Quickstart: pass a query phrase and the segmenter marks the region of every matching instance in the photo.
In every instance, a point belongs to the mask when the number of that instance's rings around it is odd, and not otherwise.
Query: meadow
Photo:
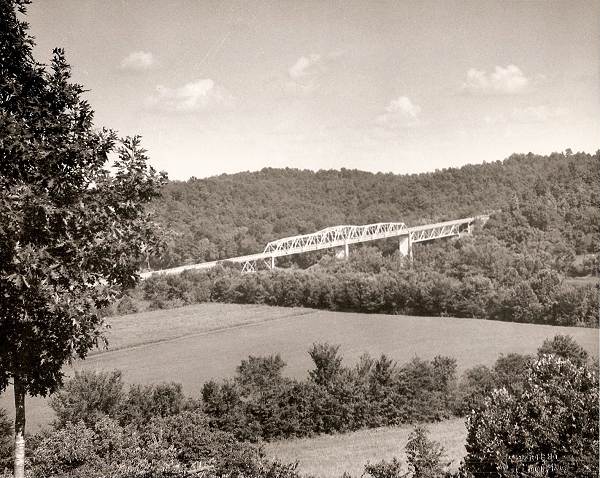
[[[362,475],[366,462],[374,463],[384,460],[388,461],[395,457],[406,463],[404,449],[413,426],[405,425],[397,427],[386,427],[362,430],[350,433],[280,441],[265,444],[265,451],[268,457],[286,462],[298,462],[298,469],[309,476],[318,476],[322,478],[339,478],[345,472],[357,477]],[[430,437],[441,443],[445,451],[444,460],[452,469],[456,470],[466,452],[464,446],[466,435],[464,419],[452,419],[441,422],[426,425],[430,432]]]
[[[572,335],[587,351],[597,356],[598,329],[536,325],[469,319],[333,312],[310,309],[211,303],[109,318],[111,328],[108,333],[109,349],[95,351],[84,361],[77,361],[65,371],[68,375],[79,369],[106,370],[121,369],[127,382],[148,384],[168,381],[181,382],[186,395],[198,396],[205,381],[231,376],[242,359],[252,355],[280,354],[287,364],[283,374],[294,377],[303,377],[312,364],[306,351],[313,342],[327,342],[341,345],[340,351],[348,364],[352,364],[364,351],[376,356],[384,353],[401,363],[417,355],[428,360],[439,354],[457,358],[459,372],[476,364],[492,364],[499,355],[512,352],[533,353],[545,339],[560,333]],[[28,431],[34,432],[52,420],[52,412],[44,398],[27,398]],[[8,389],[0,397],[0,406],[13,413],[12,390]]]

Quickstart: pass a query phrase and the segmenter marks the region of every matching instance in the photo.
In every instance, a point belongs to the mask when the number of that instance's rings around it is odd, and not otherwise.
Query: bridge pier
[[[412,259],[412,245],[410,237],[410,232],[409,234],[404,236],[400,236],[399,241],[399,250],[400,254],[404,257],[409,257],[409,259]]]
[[[336,258],[341,259],[348,259],[349,257],[349,244],[345,243],[343,248],[337,249],[336,254]]]
[[[270,268],[272,271],[275,267],[275,256],[271,256],[270,264]]]

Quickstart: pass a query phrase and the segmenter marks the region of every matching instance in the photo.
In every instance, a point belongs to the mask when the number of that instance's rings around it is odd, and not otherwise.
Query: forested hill
[[[525,226],[559,231],[576,253],[594,252],[599,222],[600,154],[570,153],[554,153],[548,156],[514,154],[504,161],[446,169],[424,174],[400,175],[347,170],[312,171],[293,169],[272,169],[170,183],[165,188],[162,199],[155,204],[157,221],[173,232],[168,251],[154,266],[163,267],[219,259],[261,251],[268,241],[286,236],[312,232],[331,225],[397,221],[412,225],[462,217],[511,208],[518,208]]]

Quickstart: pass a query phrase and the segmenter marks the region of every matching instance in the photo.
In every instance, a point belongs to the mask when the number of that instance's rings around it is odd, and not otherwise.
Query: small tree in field
[[[443,476],[445,472],[444,465],[442,459],[445,453],[444,448],[438,443],[430,439],[428,430],[421,426],[416,426],[410,435],[405,449],[407,456],[407,460],[412,478],[438,478]]]
[[[149,166],[138,137],[118,141],[114,132],[93,128],[93,111],[82,97],[84,87],[70,82],[70,68],[61,49],[55,49],[49,67],[35,61],[32,56],[33,40],[21,15],[25,14],[28,0],[0,0],[0,393],[12,382],[15,400],[15,478],[24,477],[25,395],[46,395],[56,390],[61,383],[63,365],[75,357],[84,358],[89,350],[101,340],[104,324],[97,310],[106,306],[125,288],[135,285],[140,260],[159,246],[159,240],[143,206],[158,195],[166,176],[157,173]],[[117,157],[111,165],[108,157],[114,151]]]

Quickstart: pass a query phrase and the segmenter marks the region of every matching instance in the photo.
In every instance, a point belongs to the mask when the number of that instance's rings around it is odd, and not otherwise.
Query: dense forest
[[[503,225],[502,238],[514,242],[521,241],[524,228],[562,237],[574,254],[595,253],[600,222],[599,194],[600,174],[600,154],[573,153],[568,151],[547,156],[528,154],[515,154],[503,161],[446,169],[424,174],[400,175],[347,170],[314,171],[291,169],[272,169],[170,183],[166,187],[161,198],[154,204],[156,221],[170,234],[167,250],[161,257],[151,259],[152,268],[162,268],[225,258],[262,251],[267,242],[286,236],[313,232],[328,226],[343,224],[364,224],[376,222],[403,222],[414,225],[518,208],[520,213],[516,223]]]

